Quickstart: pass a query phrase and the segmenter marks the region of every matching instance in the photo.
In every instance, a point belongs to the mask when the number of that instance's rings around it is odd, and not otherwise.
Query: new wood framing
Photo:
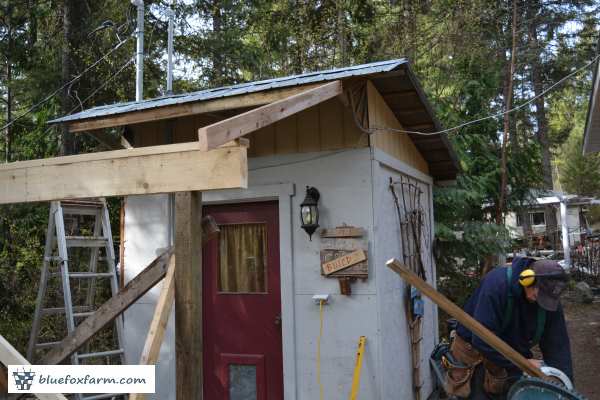
[[[201,227],[202,207],[202,194],[198,192],[184,192],[175,194],[175,252],[176,258],[175,281],[175,334],[177,391],[176,398],[190,400],[202,399],[203,389],[203,347],[202,284],[202,231]]]
[[[171,256],[167,273],[163,283],[154,314],[142,353],[139,364],[142,365],[155,365],[158,361],[160,350],[171,311],[174,302],[175,284],[174,280],[175,270],[175,256]],[[146,398],[146,394],[131,394],[128,400],[142,400]]]
[[[166,274],[168,262],[172,252],[169,250],[156,259],[144,270],[131,281],[127,285],[124,289],[105,303],[93,314],[80,323],[74,331],[64,339],[61,343],[45,356],[42,363],[50,365],[57,364],[63,361],[75,352],[104,327],[115,319],[136,301],[159,282]]]
[[[290,116],[327,100],[343,93],[341,81],[334,81],[300,93],[247,112],[199,129],[198,134],[201,149],[206,150],[214,149],[223,144]]]
[[[224,147],[206,153],[200,150],[197,142],[121,150],[11,163],[0,166],[0,204],[58,200],[68,198],[89,198],[109,196],[163,193],[196,190],[206,190],[247,187],[247,150],[244,146]]]
[[[192,103],[188,103],[145,110],[131,112],[110,117],[106,117],[77,121],[68,123],[69,132],[89,131],[106,128],[140,123],[152,121],[177,118],[192,115],[215,112],[256,107],[275,102],[305,91],[320,85],[318,84],[313,84],[268,91]]]

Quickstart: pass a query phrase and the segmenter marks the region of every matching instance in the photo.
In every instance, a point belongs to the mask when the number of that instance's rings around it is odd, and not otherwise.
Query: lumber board
[[[448,299],[442,294],[411,271],[406,266],[396,259],[391,259],[385,264],[391,269],[398,274],[409,284],[417,288],[423,294],[428,297],[441,308],[457,320],[474,334],[504,356],[516,366],[525,372],[532,376],[542,378],[547,377],[540,370],[529,363],[526,358],[516,351],[505,342],[488,329],[465,312],[459,307]]]
[[[200,151],[197,142],[148,147],[17,162],[0,165],[0,204],[58,200],[68,198],[87,198],[175,192],[193,190],[206,190],[247,187],[247,149],[243,145],[222,147],[209,152]]]
[[[206,151],[214,149],[220,145],[269,125],[325,101],[342,93],[342,85],[340,81],[334,81],[302,92],[286,98],[249,111],[199,129],[198,134],[201,149]]]
[[[203,358],[202,273],[202,230],[201,226],[202,212],[202,192],[183,192],[175,194],[175,254],[176,258],[175,279],[175,339],[176,361],[176,400],[201,400],[203,395]]]
[[[57,346],[45,356],[41,364],[52,365],[62,362],[75,352],[89,340],[98,332],[121,314],[127,309],[136,301],[158,283],[165,276],[169,259],[172,253],[171,248],[158,257],[132,280],[126,285],[124,289],[100,306],[96,312],[88,317],[78,325],[76,329],[70,334]]]
[[[97,118],[71,122],[67,122],[69,131],[72,132],[79,132],[126,125],[136,124],[151,121],[178,118],[192,115],[260,106],[274,102],[304,91],[311,88],[319,86],[318,83],[296,87],[279,89],[242,95],[203,101],[156,108]]]
[[[174,303],[174,296],[175,286],[174,282],[175,266],[175,255],[170,258],[167,274],[163,281],[163,285],[158,299],[153,318],[151,322],[149,330],[142,353],[139,364],[142,365],[155,365],[158,361],[160,350],[164,337],[171,310]],[[142,400],[146,398],[145,394],[131,394],[128,400]]]
[[[30,364],[27,359],[23,356],[0,334],[0,363],[6,365],[28,365]],[[67,398],[61,394],[35,394],[36,397],[41,400],[67,400]]]

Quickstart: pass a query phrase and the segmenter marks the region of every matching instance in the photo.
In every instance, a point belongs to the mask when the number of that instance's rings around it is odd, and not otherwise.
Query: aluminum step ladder
[[[106,296],[108,290],[111,297],[118,293],[119,287],[108,208],[105,199],[97,200],[71,200],[55,201],[51,203],[42,270],[31,334],[27,351],[27,359],[34,364],[37,354],[60,344],[60,340],[39,342],[44,318],[55,316],[64,317],[66,324],[66,333],[71,334],[76,328],[78,324],[94,313],[98,292]],[[123,346],[123,333],[122,318],[116,318],[110,348],[93,351],[89,343],[71,356],[71,364],[78,365],[94,361],[111,359],[111,363],[125,365],[126,361]],[[78,394],[76,400],[120,399],[121,394],[97,394],[85,396]],[[62,294],[63,304],[48,307],[49,302],[61,297],[51,294]],[[73,305],[74,287],[76,290],[76,301],[84,304]],[[104,271],[99,271],[99,264],[104,264]],[[89,249],[89,255],[85,253],[83,249]],[[73,252],[79,252],[78,257],[74,256]],[[67,227],[66,220],[72,223]],[[83,221],[88,224],[85,228]]]

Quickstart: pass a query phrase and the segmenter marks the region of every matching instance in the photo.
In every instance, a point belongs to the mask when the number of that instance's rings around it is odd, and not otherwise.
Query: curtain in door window
[[[218,288],[219,292],[253,293],[258,292],[266,292],[266,270],[267,242],[266,223],[250,223],[248,224],[236,224],[220,226],[219,243],[219,265]]]

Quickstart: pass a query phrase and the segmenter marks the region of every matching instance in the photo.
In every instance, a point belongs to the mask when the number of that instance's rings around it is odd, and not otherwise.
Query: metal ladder
[[[110,296],[118,294],[119,286],[108,210],[105,199],[97,200],[73,200],[55,201],[51,203],[42,270],[35,311],[27,353],[28,360],[33,363],[37,352],[60,345],[60,341],[38,342],[44,317],[60,315],[65,315],[67,334],[71,334],[80,322],[95,312],[95,300],[98,290],[97,284],[110,282]],[[116,336],[113,341],[116,348],[106,351],[90,351],[89,344],[84,347],[85,353],[74,353],[71,357],[71,364],[75,365],[84,364],[92,359],[105,358],[119,358],[119,364],[126,364],[123,346],[123,333],[122,319],[118,317],[115,321]],[[71,221],[77,225],[77,221],[87,219],[89,226],[87,232],[92,234],[84,235],[80,232],[66,234],[65,216],[71,217]],[[86,248],[90,250],[86,271],[84,263],[80,262],[75,272],[71,272],[69,267],[75,268],[75,257],[70,257],[69,249]],[[50,295],[49,288],[54,283],[58,292],[62,291],[64,306],[56,307],[47,306]],[[93,400],[119,398],[120,394],[99,394],[84,396],[78,393],[76,400]],[[74,306],[72,298],[72,287],[75,282],[78,290],[78,299],[86,304]],[[105,261],[105,272],[98,272],[99,261]],[[100,249],[104,249],[104,253],[101,257]],[[76,227],[72,231],[81,230]],[[58,282],[52,278],[58,278]]]

